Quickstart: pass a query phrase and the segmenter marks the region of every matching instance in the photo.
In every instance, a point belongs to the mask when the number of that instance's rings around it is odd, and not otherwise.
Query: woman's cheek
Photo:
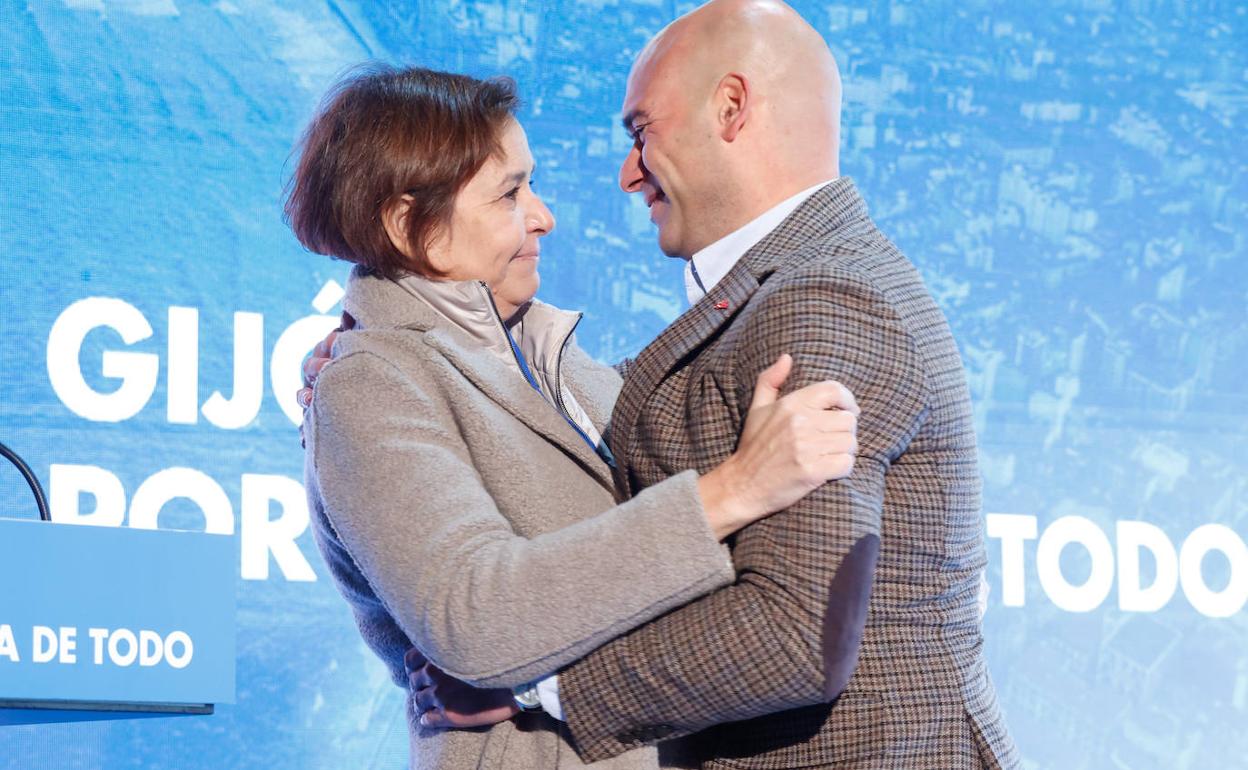
[[[505,278],[510,267],[512,258],[522,250],[525,244],[526,237],[526,233],[521,222],[519,227],[515,228],[511,235],[509,242],[504,248],[504,255],[501,263],[499,267],[499,273],[500,279]]]
[[[491,287],[499,288],[503,286],[507,278],[507,275],[509,264],[508,262],[504,262],[495,273],[494,279],[491,283]]]

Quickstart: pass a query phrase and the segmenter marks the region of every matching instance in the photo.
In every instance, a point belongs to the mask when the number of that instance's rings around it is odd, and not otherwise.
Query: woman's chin
[[[522,277],[511,274],[500,288],[494,292],[496,300],[502,304],[518,309],[533,300],[540,287],[540,277],[535,269],[531,275]]]

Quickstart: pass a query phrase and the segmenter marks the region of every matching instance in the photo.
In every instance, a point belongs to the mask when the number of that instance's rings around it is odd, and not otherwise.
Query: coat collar
[[[774,230],[746,254],[741,261],[760,285],[774,271],[809,244],[850,225],[867,219],[868,214],[866,205],[850,178],[842,177],[827,184],[799,206]]]
[[[480,391],[540,435],[576,458],[580,464],[607,488],[613,490],[609,469],[552,405],[533,389],[520,371],[486,287],[475,281],[454,282],[432,281],[411,275],[392,281],[358,268],[353,269],[347,284],[343,308],[356,319],[358,328],[422,331],[425,343],[438,351]],[[521,347],[540,366],[557,367],[564,340],[571,334],[581,316],[535,300],[528,306],[520,323],[525,327]]]
[[[812,242],[867,217],[866,207],[850,179],[843,177],[829,183],[811,196],[747,252],[715,287],[678,318],[640,353],[630,369],[612,416],[611,433],[616,455],[620,458],[648,398],[669,372],[740,312],[758,288],[768,277]],[[621,460],[616,470],[616,482],[624,489],[627,462]]]

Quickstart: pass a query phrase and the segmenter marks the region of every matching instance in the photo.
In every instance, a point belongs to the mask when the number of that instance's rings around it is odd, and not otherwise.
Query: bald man
[[[859,458],[852,477],[827,484],[794,507],[744,529],[732,543],[738,582],[613,641],[539,687],[546,709],[565,719],[581,758],[591,762],[658,741],[667,764],[711,768],[874,767],[970,768],[1018,766],[984,661],[977,587],[985,562],[975,439],[963,367],[948,325],[911,263],[877,230],[852,182],[838,175],[840,81],[835,61],[820,36],[789,7],[771,0],[716,0],[675,21],[648,43],[631,70],[622,111],[634,143],[619,173],[623,190],[644,196],[664,253],[687,260],[686,283],[692,307],[630,363],[609,430],[618,488],[627,496],[689,467],[705,473],[728,456],[737,441],[759,372],[783,352],[795,356],[789,389],[828,378],[847,384],[860,401]]]

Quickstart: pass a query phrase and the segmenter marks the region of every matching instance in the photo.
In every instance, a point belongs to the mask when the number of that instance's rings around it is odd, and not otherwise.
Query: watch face
[[[526,710],[535,710],[540,708],[540,698],[536,687],[532,685],[520,688],[516,688],[513,692],[515,700],[520,707]]]

